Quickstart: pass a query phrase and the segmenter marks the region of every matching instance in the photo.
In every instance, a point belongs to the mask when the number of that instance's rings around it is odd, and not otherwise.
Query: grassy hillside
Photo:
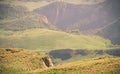
[[[28,30],[19,32],[6,32],[2,31],[0,35],[0,47],[4,48],[7,47],[15,48],[19,47],[17,48],[33,49],[40,49],[44,50],[45,49],[51,50],[56,49],[62,49],[66,48],[77,49],[105,49],[112,45],[109,40],[101,38],[102,37],[89,35],[85,36],[87,35],[81,35],[83,34],[79,35],[73,34],[57,31],[50,30],[46,29],[30,29],[32,30]]]
[[[84,5],[84,4],[88,5],[101,3],[105,1],[106,0],[64,0],[65,2],[75,4],[80,4]]]
[[[55,27],[48,21],[47,17],[43,16],[44,15],[37,14],[33,12],[27,11],[27,8],[23,6],[13,6],[9,4],[0,4],[0,8],[1,6],[0,11],[0,29],[9,30],[15,31],[19,31],[33,28],[44,28],[55,29]]]
[[[55,65],[52,67],[46,67],[43,62],[46,62],[41,59],[45,57],[48,56],[40,52],[37,52],[37,53],[26,50],[25,50],[18,48],[0,48],[0,74],[30,74],[28,73],[35,74],[119,74],[120,72],[120,58],[118,57],[106,56],[108,57],[100,57],[91,59],[81,60],[83,61],[66,62],[59,64]]]
[[[8,19],[0,20],[0,29],[2,29],[12,31],[20,31],[29,29],[38,28],[45,28],[52,29],[56,29],[56,27],[51,24],[47,19],[45,16],[32,13],[28,13],[28,15],[26,12],[27,15],[24,14],[25,16],[13,19]],[[46,22],[47,21],[49,22]]]
[[[97,58],[86,60],[73,62],[69,63],[65,63],[58,65],[55,67],[51,69],[43,71],[44,72],[40,72],[40,74],[51,74],[49,73],[54,74],[119,74],[120,72],[120,58],[118,57],[106,57],[102,58]]]
[[[45,6],[54,1],[50,0],[52,1],[42,0],[11,0],[13,1],[7,0],[2,0],[4,1],[0,1],[0,4],[9,4],[13,6],[21,6],[27,8],[28,11],[31,11],[37,8],[40,8]]]
[[[16,74],[21,73],[19,74],[24,74],[37,71],[39,70],[39,71],[45,68],[44,64],[43,63],[42,58],[46,56],[47,55],[39,54],[38,54],[34,52],[32,52],[18,48],[5,48],[7,49],[0,48],[0,74]]]

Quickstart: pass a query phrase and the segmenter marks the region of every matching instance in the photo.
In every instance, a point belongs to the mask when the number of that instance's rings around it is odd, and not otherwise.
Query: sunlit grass
[[[42,58],[47,56],[47,55],[39,53],[40,54],[38,54],[34,52],[29,51],[17,48],[6,48],[6,49],[4,48],[0,48],[0,52],[1,50],[0,55],[0,74],[22,74],[20,73],[25,74],[23,73],[27,74],[24,72],[30,72],[34,71],[39,70],[39,71],[45,68],[43,64]],[[7,49],[10,50],[11,51],[7,51]]]
[[[40,74],[45,74],[49,73],[58,74],[118,74],[120,73],[119,69],[120,71],[120,59],[119,57],[115,58],[117,57],[105,57],[103,58],[97,58],[86,60],[73,62],[67,63],[65,63],[58,65],[52,69],[41,72]]]
[[[60,49],[68,48],[75,49],[105,49],[109,48],[110,44],[111,45],[110,41],[102,38],[98,36],[83,35],[81,34],[82,35],[77,35],[63,32],[50,30],[44,29],[32,29],[30,30],[29,30],[13,33],[11,35],[7,35],[1,34],[0,39],[2,43],[1,43],[0,47],[16,47],[30,49],[39,49],[46,50],[44,49],[49,50]]]

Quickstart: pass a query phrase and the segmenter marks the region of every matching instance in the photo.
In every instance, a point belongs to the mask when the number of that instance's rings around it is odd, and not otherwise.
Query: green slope
[[[51,69],[46,70],[39,73],[40,74],[119,74],[120,72],[120,58],[118,57],[106,57],[104,58],[96,58],[87,60],[79,61],[68,63],[66,63],[60,64]]]
[[[62,49],[66,48],[77,49],[105,49],[112,45],[109,40],[101,38],[101,37],[89,35],[85,36],[87,35],[79,35],[73,34],[57,31],[50,30],[46,29],[33,29],[24,31],[16,32],[8,32],[10,33],[2,31],[0,35],[0,47],[4,48],[7,47],[15,47],[19,48],[34,49],[44,49],[42,50],[46,49],[50,50],[57,49]]]

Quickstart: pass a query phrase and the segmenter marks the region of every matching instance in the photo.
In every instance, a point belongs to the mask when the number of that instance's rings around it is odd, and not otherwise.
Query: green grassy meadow
[[[50,30],[46,29],[33,29],[24,31],[16,32],[9,32],[9,34],[4,34],[8,32],[2,32],[0,36],[0,40],[1,42],[0,47],[3,48],[21,48],[37,50],[40,49],[49,51],[48,50],[62,49],[66,48],[77,49],[106,49],[110,47],[111,46],[112,46],[111,42],[109,40],[101,38],[102,37],[91,35],[81,35],[83,34],[79,35],[73,34],[57,31]]]

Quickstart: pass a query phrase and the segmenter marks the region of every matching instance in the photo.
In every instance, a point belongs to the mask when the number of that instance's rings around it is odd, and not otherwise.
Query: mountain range
[[[108,38],[113,42],[111,43],[118,44],[120,43],[119,39],[117,42],[116,40],[118,39],[115,39],[119,36],[117,35],[115,35],[119,33],[119,29],[116,34],[114,34],[114,36],[118,36],[113,38],[108,37],[111,35],[113,36],[113,33],[111,33],[108,31],[103,30],[106,32],[111,34],[107,36],[105,36],[104,36],[98,33],[98,29],[100,31],[101,28],[105,28],[104,27],[109,25],[110,24],[114,26],[116,24],[111,22],[118,20],[120,16],[120,7],[119,3],[120,1],[118,0],[104,0],[106,1],[96,4],[90,4],[92,5],[88,4],[76,4],[68,3],[64,1],[60,1],[54,2],[48,5],[47,5],[44,7],[36,9],[33,11],[39,14],[45,15],[53,25],[54,25],[59,29],[63,30],[64,31],[68,31],[77,30],[85,34],[96,34],[106,38]],[[119,27],[119,23],[118,26],[116,27]],[[105,34],[103,35],[107,34],[103,32]],[[102,30],[101,31],[102,33]]]

